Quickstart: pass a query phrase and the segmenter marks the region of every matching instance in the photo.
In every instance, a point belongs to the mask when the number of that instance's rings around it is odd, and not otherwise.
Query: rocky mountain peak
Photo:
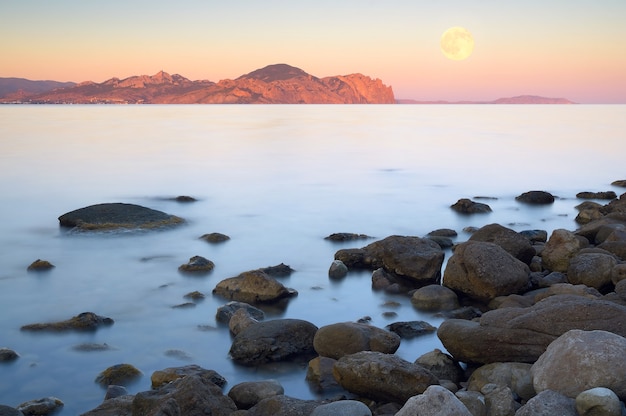
[[[310,75],[301,69],[285,64],[273,64],[241,76],[237,79],[253,79],[265,82],[271,82],[291,79],[301,77],[309,77]]]

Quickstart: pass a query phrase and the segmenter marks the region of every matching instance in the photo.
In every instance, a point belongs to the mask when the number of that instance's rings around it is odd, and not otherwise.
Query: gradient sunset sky
[[[206,79],[213,81],[236,77],[270,64],[287,63],[318,77],[363,73],[392,86],[396,97],[423,100],[486,100],[526,94],[568,98],[579,103],[626,103],[626,0],[527,0],[523,1],[479,0],[316,0],[183,0],[171,1],[149,0],[0,0],[0,77],[17,77],[35,80],[88,81],[101,82],[112,77],[125,78],[133,75],[154,74],[161,70],[182,75],[193,80]],[[471,32],[475,41],[474,53],[464,61],[451,61],[442,54],[439,43],[442,32],[453,26],[463,26]]]

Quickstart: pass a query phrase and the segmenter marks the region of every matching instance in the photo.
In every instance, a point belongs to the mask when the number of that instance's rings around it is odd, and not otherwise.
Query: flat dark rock
[[[102,326],[109,326],[114,323],[113,319],[95,314],[91,312],[84,312],[65,321],[46,323],[36,323],[22,326],[20,329],[30,331],[66,331],[70,330],[83,331],[93,331]]]
[[[76,228],[83,230],[101,230],[124,229],[150,229],[157,228],[179,224],[184,222],[183,219],[166,213],[138,205],[122,203],[103,203],[82,208],[63,214],[58,218],[61,226]]]

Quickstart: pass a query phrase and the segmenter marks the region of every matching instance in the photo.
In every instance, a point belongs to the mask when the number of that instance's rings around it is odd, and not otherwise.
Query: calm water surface
[[[225,390],[242,381],[273,378],[282,382],[288,395],[303,398],[317,397],[306,385],[304,368],[277,365],[263,370],[238,367],[227,358],[231,340],[228,329],[215,323],[215,311],[227,301],[210,295],[218,281],[251,269],[285,263],[297,271],[281,282],[299,292],[285,310],[267,310],[268,318],[303,318],[318,326],[370,316],[374,325],[383,327],[395,321],[426,320],[437,326],[440,319],[413,309],[408,298],[371,291],[371,273],[352,273],[342,281],[328,281],[327,270],[339,248],[364,246],[367,242],[333,244],[323,239],[333,232],[356,232],[380,238],[395,234],[421,236],[439,227],[456,229],[462,242],[470,236],[461,229],[497,222],[519,231],[526,229],[575,229],[575,194],[580,191],[624,191],[609,185],[613,180],[626,178],[622,154],[626,136],[626,106],[27,106],[0,106],[0,309],[0,347],[12,348],[22,356],[13,363],[0,365],[0,404],[15,406],[25,401],[54,395],[66,403],[61,415],[75,415],[99,405],[106,392],[93,381],[99,372],[114,364],[129,363],[143,371],[143,377],[128,389],[132,393],[149,389],[152,371],[194,363],[218,371],[230,382]],[[101,202],[132,202],[186,218],[187,224],[176,229],[149,233],[68,234],[57,227],[59,214]],[[35,334],[20,332],[21,325],[67,319],[87,310],[115,319],[115,325],[91,333]],[[487,195],[494,213],[470,217],[457,215],[448,207],[459,199]],[[404,341],[397,354],[410,361],[435,348],[442,348],[435,335]],[[195,254],[214,260],[217,268],[205,278],[180,275],[176,269]],[[533,189],[546,190],[560,197],[552,206],[534,208],[517,204],[514,197]],[[26,267],[37,258],[50,260],[57,268],[45,274],[26,273]],[[192,309],[172,309],[185,301],[184,294],[197,290],[208,295]],[[212,231],[230,235],[231,241],[211,246],[197,237]],[[111,351],[77,352],[72,347],[88,342],[109,344]],[[191,195],[199,201],[183,205],[167,198]],[[180,350],[184,355],[168,355],[168,350]],[[390,300],[400,303],[396,308],[384,304]]]

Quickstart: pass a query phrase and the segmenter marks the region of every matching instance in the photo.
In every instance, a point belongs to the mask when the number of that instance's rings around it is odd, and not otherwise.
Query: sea
[[[211,294],[217,283],[245,271],[285,263],[295,271],[279,281],[299,294],[281,308],[265,307],[266,320],[284,318],[304,319],[319,327],[333,323],[365,319],[381,329],[394,322],[423,320],[438,327],[442,317],[413,308],[409,297],[371,290],[371,271],[352,271],[342,280],[329,280],[328,270],[338,249],[363,246],[391,235],[424,236],[440,227],[457,231],[456,244],[471,237],[466,228],[498,223],[514,230],[575,230],[579,191],[626,191],[610,184],[626,177],[624,161],[626,137],[626,105],[1,105],[0,110],[0,345],[21,355],[16,361],[0,364],[0,404],[15,406],[30,400],[56,396],[65,403],[58,415],[77,415],[101,404],[106,390],[94,381],[100,372],[113,365],[127,363],[139,369],[143,375],[126,389],[132,394],[150,389],[150,376],[156,370],[193,364],[216,371],[226,378],[225,392],[241,381],[278,379],[289,396],[310,400],[324,396],[306,382],[306,365],[278,364],[256,368],[237,365],[227,355],[233,339],[227,327],[215,320],[217,309],[229,301]],[[185,218],[185,225],[166,230],[78,233],[59,228],[58,216],[89,205],[112,202],[137,204]],[[92,332],[35,333],[19,330],[23,325],[64,320],[88,311],[114,319],[115,323]],[[435,333],[403,340],[396,354],[411,362],[435,348],[445,351]],[[206,276],[182,275],[177,268],[198,254],[215,262],[215,269]],[[557,197],[553,205],[528,207],[514,198],[529,190],[546,190]],[[460,215],[449,207],[463,197],[486,203],[493,209],[490,214]],[[335,243],[324,238],[338,232],[366,234],[372,239]],[[27,272],[27,267],[38,258],[51,262],[55,269],[42,273]],[[222,244],[209,244],[198,237],[215,231],[231,237]],[[189,301],[183,296],[197,290],[206,298],[187,308],[175,307]],[[90,343],[109,345],[106,351],[78,351],[75,346]],[[192,196],[196,202],[176,202],[177,196]]]

